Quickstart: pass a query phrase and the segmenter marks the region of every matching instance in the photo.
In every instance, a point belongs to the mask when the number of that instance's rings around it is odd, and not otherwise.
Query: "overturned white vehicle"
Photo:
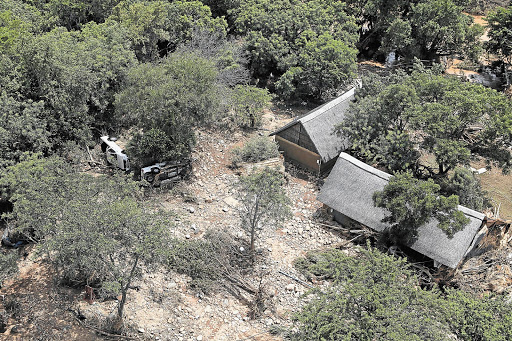
[[[102,151],[105,153],[107,162],[108,163],[123,170],[128,171],[130,170],[130,163],[128,157],[125,153],[123,149],[116,143],[117,139],[112,137],[106,136],[101,136],[100,138],[102,142],[101,147]]]

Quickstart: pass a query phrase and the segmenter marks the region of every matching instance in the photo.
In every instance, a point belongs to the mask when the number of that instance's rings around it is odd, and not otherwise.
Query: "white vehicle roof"
[[[117,144],[113,141],[109,140],[109,136],[103,136],[99,138],[115,152],[120,154],[124,153],[123,149]]]

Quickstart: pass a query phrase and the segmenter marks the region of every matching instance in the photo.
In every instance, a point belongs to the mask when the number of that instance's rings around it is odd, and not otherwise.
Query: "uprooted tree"
[[[239,213],[242,223],[242,228],[247,231],[250,237],[250,246],[251,252],[254,252],[256,239],[258,230],[264,229],[267,225],[280,223],[290,215],[290,200],[287,196],[283,188],[284,180],[283,174],[276,170],[268,167],[260,171],[246,176],[242,176],[237,184],[238,196],[240,202]]]

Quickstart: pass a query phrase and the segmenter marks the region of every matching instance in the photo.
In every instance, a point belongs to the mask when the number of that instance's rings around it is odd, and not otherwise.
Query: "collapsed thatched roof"
[[[381,221],[387,214],[385,209],[374,206],[372,197],[374,192],[383,190],[391,175],[376,169],[360,161],[345,153],[341,153],[335,165],[320,192],[318,200],[348,217],[380,232],[390,225]],[[470,219],[470,223],[463,230],[456,233],[450,240],[445,233],[437,227],[438,221],[433,219],[427,224],[418,228],[418,237],[409,247],[418,252],[451,268],[456,268],[467,252],[482,224],[485,215],[459,205],[460,210]]]
[[[270,134],[270,136],[275,135],[297,124],[301,124],[304,129],[307,133],[314,145],[323,162],[327,162],[332,159],[336,158],[340,152],[348,147],[348,143],[347,139],[334,133],[335,126],[342,122],[349,107],[354,98],[355,87],[341,95],[341,96],[316,108],[304,115],[295,119],[286,125]]]

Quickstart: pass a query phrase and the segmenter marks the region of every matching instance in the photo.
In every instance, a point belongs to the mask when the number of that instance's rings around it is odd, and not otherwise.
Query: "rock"
[[[295,285],[292,283],[291,283],[287,285],[286,288],[287,291],[294,291],[295,289]]]
[[[241,246],[240,249],[239,247],[240,252],[244,252],[245,250],[245,248]]]
[[[138,331],[139,333],[143,333],[146,331],[142,328],[139,328]]]
[[[223,207],[222,210],[224,212],[228,212],[229,210],[229,208],[227,207]]]
[[[190,213],[194,213],[195,212],[195,208],[193,207],[189,207],[188,210]]]
[[[304,228],[298,228],[297,231],[298,234],[302,234],[304,230],[302,229]]]
[[[231,196],[230,196],[223,199],[223,202],[229,206],[233,207],[238,205],[239,204],[238,200],[237,200]]]
[[[200,335],[196,337],[197,341],[202,341],[203,340],[203,336],[201,335]]]
[[[190,234],[186,234],[185,237],[186,239],[190,239],[191,238]]]

